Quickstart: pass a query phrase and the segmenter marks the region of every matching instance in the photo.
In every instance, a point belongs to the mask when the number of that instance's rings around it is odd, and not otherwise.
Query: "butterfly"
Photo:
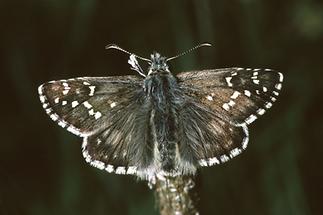
[[[120,50],[130,55],[128,62],[139,75],[103,77],[82,77],[65,80],[53,81],[42,84],[38,89],[40,100],[44,109],[51,119],[70,132],[83,138],[82,150],[85,161],[97,168],[118,174],[130,174],[149,180],[157,175],[166,176],[193,175],[199,167],[210,166],[223,163],[240,154],[247,146],[249,139],[248,126],[269,109],[276,100],[282,87],[283,74],[270,69],[232,68],[215,69],[184,72],[175,75],[169,70],[168,62],[197,48],[211,45],[204,43],[169,59],[155,52],[147,59],[133,54],[115,45],[110,45],[105,48]],[[141,67],[136,59],[147,61],[149,65],[146,74]]]

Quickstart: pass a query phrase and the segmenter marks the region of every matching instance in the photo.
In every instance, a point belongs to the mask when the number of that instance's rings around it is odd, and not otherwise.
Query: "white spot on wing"
[[[253,83],[258,85],[259,84],[259,80],[255,79],[251,80],[253,81]]]
[[[94,119],[98,119],[102,116],[101,112],[96,112],[94,117],[96,118]]]
[[[68,94],[69,90],[70,89],[66,89],[62,91],[63,95],[64,95]]]
[[[105,169],[105,164],[103,162],[96,160],[92,161],[90,164],[93,166],[102,170]]]
[[[263,90],[263,92],[267,92],[268,91],[266,87],[264,85]]]
[[[229,160],[229,157],[227,155],[224,155],[220,156],[220,158],[221,162],[225,162]]]
[[[91,157],[86,149],[83,148],[83,154],[82,152],[84,159],[85,157],[85,161],[88,163],[92,162],[91,161]]]
[[[91,109],[92,107],[92,106],[88,101],[84,101],[86,102],[83,102],[83,104],[87,109]]]
[[[199,160],[200,167],[201,166],[208,166],[208,164],[206,160],[203,159]]]
[[[256,120],[258,118],[254,115],[252,114],[244,121],[248,124],[250,124]]]
[[[213,99],[213,97],[209,95],[206,97],[209,101],[212,101]]]
[[[265,113],[265,109],[264,109],[261,108],[257,110],[257,114],[259,115],[263,115]]]
[[[225,78],[227,83],[229,87],[233,86],[231,82],[232,77],[227,77]]]
[[[229,106],[233,107],[236,103],[232,100],[230,100],[228,104]]]
[[[95,114],[93,109],[92,109],[88,111],[89,115],[91,115],[91,116]]]
[[[249,137],[248,127],[244,124],[242,124],[242,127],[245,134],[246,135],[243,140],[242,144],[242,148],[245,149],[246,149],[247,145],[248,145]]]
[[[54,101],[56,104],[59,103],[59,98],[58,97],[54,99]]]
[[[273,102],[277,101],[276,100],[276,98],[274,97],[270,97]]]
[[[49,108],[45,110],[48,115],[50,113],[54,110],[52,108]]]
[[[110,104],[111,109],[112,108],[116,106],[116,102],[114,102]]]
[[[230,110],[230,106],[226,103],[224,103],[222,107],[224,108],[222,109],[226,109],[224,110],[228,111]]]
[[[38,87],[38,91],[39,95],[42,95],[43,93],[43,85],[41,85]]]
[[[230,158],[232,158],[240,154],[241,153],[241,149],[237,148],[234,148],[234,149],[230,151]]]
[[[220,161],[215,157],[211,158],[210,158],[208,163],[210,164],[208,165],[220,164]]]
[[[282,85],[283,84],[279,83],[275,85],[275,88],[279,90],[281,90],[282,86]]]
[[[64,128],[66,125],[67,124],[63,121],[59,121],[58,124],[60,126]]]
[[[82,83],[85,85],[89,85],[91,84],[85,81]]]
[[[90,90],[89,96],[93,96],[95,91],[95,88],[97,87],[93,86],[89,86]]]
[[[279,72],[278,71],[279,77],[279,81],[282,82],[283,82],[283,74]]]
[[[272,107],[272,103],[268,102],[267,102],[265,106],[267,109],[271,108]]]
[[[68,102],[64,100],[63,102],[62,100],[62,104],[64,107],[67,103]]]
[[[131,167],[128,167],[127,174],[135,174],[137,171],[137,167],[133,166],[129,166]]]
[[[244,90],[244,94],[248,97],[252,96],[251,95],[251,92],[248,90]]]
[[[73,108],[77,106],[78,104],[79,106],[79,102],[77,101],[73,101],[71,104]]]
[[[236,99],[240,94],[240,92],[236,91],[235,91],[231,97],[232,99]]]
[[[125,167],[120,167],[122,166],[118,167],[117,168],[115,172],[117,174],[125,174],[126,172]]]
[[[84,136],[80,131],[80,130],[71,125],[68,127],[67,126],[67,130],[72,133],[79,136]]]
[[[114,171],[114,167],[111,165],[107,165],[105,169],[107,172],[112,173]]]
[[[54,113],[55,114],[51,114],[50,117],[53,121],[57,121],[59,117],[58,116],[58,115]]]
[[[45,96],[40,96],[40,100],[43,104],[44,103],[46,99]]]

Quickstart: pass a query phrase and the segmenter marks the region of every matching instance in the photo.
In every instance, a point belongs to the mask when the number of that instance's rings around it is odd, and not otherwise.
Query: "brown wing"
[[[282,74],[271,70],[232,68],[209,70],[190,72],[185,72],[177,75],[179,85],[188,102],[184,108],[180,111],[181,134],[180,139],[180,152],[184,161],[192,162],[197,160],[201,166],[213,165],[219,163],[224,162],[239,154],[246,148],[248,141],[248,130],[247,125],[253,122],[260,115],[270,108],[278,95],[282,85],[283,78]]]
[[[219,116],[223,117],[225,119],[239,124],[244,123],[250,124],[259,116],[264,114],[272,105],[276,100],[282,87],[283,76],[281,73],[266,69],[253,69],[231,68],[224,69],[207,70],[194,72],[185,72],[177,75],[181,87],[186,94],[210,108]]]
[[[118,76],[116,77],[86,77],[55,81],[51,81],[42,85],[38,88],[40,99],[47,114],[62,127],[75,134],[81,136],[85,136],[93,132],[102,126],[103,122],[108,121],[111,116],[121,107],[128,104],[131,99],[135,96],[141,88],[142,79],[138,78],[135,76]]]

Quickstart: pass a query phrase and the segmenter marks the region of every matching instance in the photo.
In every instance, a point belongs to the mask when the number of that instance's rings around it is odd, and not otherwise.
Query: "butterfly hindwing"
[[[191,163],[196,163],[202,166],[209,166],[225,162],[239,154],[246,148],[248,141],[248,130],[246,125],[237,126],[229,122],[222,119],[218,116],[209,108],[198,103],[190,102],[179,112],[179,150],[182,160]]]
[[[92,165],[101,169],[104,169],[109,172],[114,172],[118,174],[134,174],[138,166],[142,168],[147,167],[153,158],[152,150],[153,146],[151,144],[149,134],[150,136],[150,126],[149,122],[150,118],[149,112],[149,108],[144,106],[142,102],[139,98],[138,101],[134,100],[117,113],[110,116],[109,120],[104,128],[88,137],[85,136],[82,148],[85,159]]]

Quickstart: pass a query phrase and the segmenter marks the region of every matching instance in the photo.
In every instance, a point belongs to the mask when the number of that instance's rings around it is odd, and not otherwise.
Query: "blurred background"
[[[39,101],[37,88],[41,83],[51,80],[64,79],[81,76],[103,76],[135,74],[129,67],[126,54],[112,50],[104,50],[105,44],[114,43],[146,58],[154,49],[167,56],[172,56],[201,42],[210,42],[214,47],[201,49],[171,62],[171,69],[175,74],[181,71],[214,68],[233,67],[272,68],[282,72],[285,76],[282,93],[272,109],[250,126],[250,141],[248,150],[236,158],[222,165],[202,169],[197,176],[196,186],[199,197],[198,207],[201,214],[252,215],[294,215],[323,214],[323,209],[322,134],[323,130],[322,101],[323,86],[322,81],[323,2],[311,0],[260,1],[252,0],[218,1],[211,0],[165,1],[140,0],[135,1],[53,0],[2,0],[0,4],[0,78],[1,111],[0,174],[0,214],[63,215],[158,214],[153,193],[146,184],[131,176],[120,176],[101,171],[85,163],[80,148],[82,140],[56,125],[45,113]]]

